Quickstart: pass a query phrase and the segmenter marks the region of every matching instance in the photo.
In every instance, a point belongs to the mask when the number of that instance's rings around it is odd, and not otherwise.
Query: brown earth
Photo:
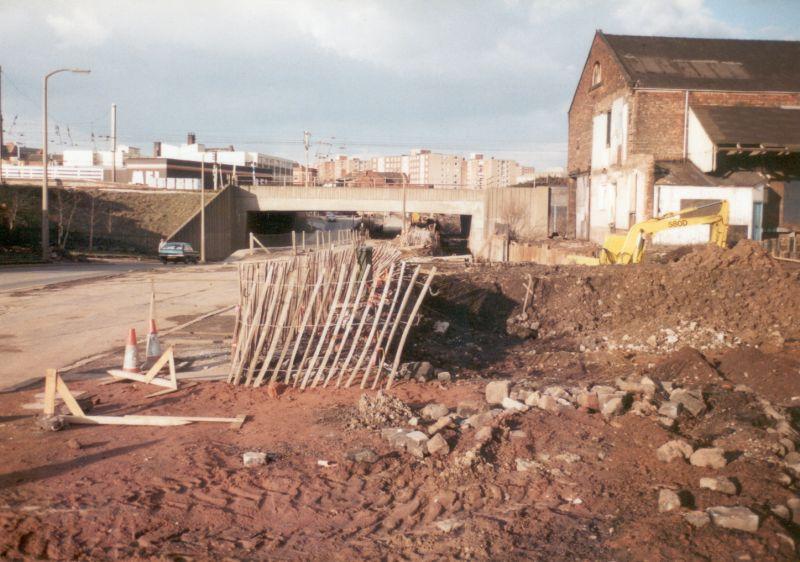
[[[513,392],[540,390],[555,384],[566,390],[647,375],[658,387],[651,401],[635,390],[624,413],[611,417],[573,406],[504,413],[491,420],[491,438],[477,446],[475,428],[449,427],[441,431],[452,452],[420,459],[391,447],[376,428],[354,424],[361,389],[302,391],[283,389],[275,399],[267,391],[209,381],[161,398],[144,398],[153,388],[135,384],[99,386],[93,381],[70,382],[71,388],[89,390],[99,401],[92,413],[147,413],[251,417],[239,432],[213,423],[169,428],[75,426],[54,434],[37,429],[30,414],[18,409],[36,391],[0,395],[0,406],[7,414],[0,425],[0,558],[225,559],[496,559],[674,560],[679,559],[797,559],[798,526],[770,510],[797,495],[797,484],[781,460],[787,451],[785,418],[795,430],[800,412],[799,288],[797,269],[789,269],[741,246],[729,252],[702,249],[668,264],[622,267],[457,267],[441,274],[407,353],[409,359],[426,360],[454,375],[454,382],[402,382],[390,392],[417,415],[426,403],[441,402],[453,411],[461,401],[474,401],[483,407],[486,379],[511,379]],[[761,518],[755,534],[709,525],[695,530],[682,514],[718,505],[746,506]],[[700,391],[707,411],[695,417],[684,411],[670,430],[642,405],[667,401],[662,382]],[[678,437],[697,447],[717,446],[725,449],[728,463],[721,469],[702,468],[681,460],[660,462],[655,449]],[[699,488],[700,477],[728,476],[738,485],[736,496]],[[668,513],[658,512],[658,494],[663,487],[682,492],[686,505]],[[263,467],[242,467],[242,452],[264,451],[271,460]],[[528,273],[534,281],[533,306],[520,318]],[[378,454],[374,462],[352,462],[348,454],[367,447]],[[534,337],[523,339],[506,334],[510,317],[512,332],[523,323]],[[450,321],[446,335],[433,332],[434,321]]]

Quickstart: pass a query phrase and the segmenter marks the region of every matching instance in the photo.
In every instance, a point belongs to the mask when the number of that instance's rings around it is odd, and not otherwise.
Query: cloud
[[[712,12],[703,0],[619,0],[613,12],[614,18],[620,26],[620,31],[642,35],[699,35],[726,36],[741,35],[741,31],[715,18]]]
[[[45,20],[56,35],[59,47],[64,48],[74,47],[83,48],[96,47],[103,44],[110,36],[110,29],[99,20],[97,14],[87,7],[73,5],[68,11],[55,14],[47,14]]]

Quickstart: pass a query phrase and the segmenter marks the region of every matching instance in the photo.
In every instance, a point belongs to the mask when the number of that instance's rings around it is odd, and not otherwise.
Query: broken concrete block
[[[715,526],[731,529],[739,530],[752,533],[758,531],[759,521],[759,516],[746,507],[738,506],[734,507],[720,506],[708,508],[707,510]]]
[[[388,441],[391,447],[401,449],[405,447],[405,440],[404,442],[405,431],[400,428],[386,428],[381,430],[381,436]]]
[[[601,412],[604,417],[609,418],[613,416],[618,415],[622,413],[624,407],[623,402],[623,398],[618,396],[614,396],[607,400],[602,403],[601,408]]]
[[[422,382],[426,382],[432,380],[434,377],[434,369],[431,363],[426,361],[419,362],[419,364],[414,373],[414,377],[417,381]]]
[[[453,421],[453,415],[447,415],[440,418],[433,424],[428,427],[428,431],[429,435],[433,435],[450,425]]]
[[[631,405],[630,412],[636,415],[643,416],[648,416],[654,413],[656,409],[652,403],[647,400],[635,400]]]
[[[427,442],[427,450],[429,454],[434,455],[446,455],[451,451],[447,442],[441,435],[437,433],[431,438]]]
[[[379,458],[378,454],[371,449],[367,448],[363,448],[354,450],[347,453],[346,457],[351,460],[355,462],[369,464],[376,462]]]
[[[679,495],[675,491],[667,489],[662,489],[659,491],[658,504],[658,508],[659,512],[667,512],[681,507],[681,503]]]
[[[476,432],[475,436],[475,440],[481,443],[485,442],[491,439],[493,431],[492,427],[487,425],[487,426],[482,427]]]
[[[623,379],[622,377],[617,377],[615,380],[615,384],[619,390],[632,393],[638,393],[642,392],[642,388],[640,383],[636,381]]]
[[[450,372],[445,371],[441,371],[436,374],[438,382],[449,382],[452,380],[452,376]]]
[[[463,417],[468,417],[480,413],[484,409],[482,405],[475,401],[463,401],[458,403],[456,410],[457,415]]]
[[[585,391],[577,395],[577,402],[579,406],[591,410],[598,411],[600,410],[600,406],[597,394],[598,393]]]
[[[501,404],[504,409],[508,410],[512,410],[525,412],[530,408],[523,403],[513,399],[509,397],[507,397],[502,400]]]
[[[691,456],[689,460],[692,465],[702,467],[708,467],[718,469],[723,468],[727,463],[724,454],[724,450],[720,448],[702,448],[695,451]]]
[[[450,323],[446,321],[436,321],[434,324],[434,332],[438,334],[446,334],[449,328]]]
[[[676,420],[672,418],[664,416],[657,416],[657,420],[659,424],[668,429],[670,429],[674,427],[676,423]]]
[[[709,489],[713,491],[717,491],[729,495],[737,495],[737,486],[733,481],[728,478],[724,477],[713,478],[709,477],[702,477],[699,482],[699,486],[702,488]]]
[[[673,390],[670,394],[670,401],[680,403],[692,416],[696,417],[704,412],[706,407],[702,394],[699,390],[691,390],[680,388]]]
[[[787,507],[791,511],[792,515],[792,521],[796,524],[800,524],[800,498],[795,497],[789,498],[786,502]]]
[[[411,454],[423,459],[427,452],[427,443],[429,439],[427,435],[420,431],[413,431],[406,434],[403,439],[407,451]]]
[[[465,424],[471,427],[475,428],[479,428],[489,424],[496,414],[494,410],[490,410],[485,412],[471,416],[465,420]]]
[[[569,393],[563,388],[559,386],[550,386],[545,388],[542,394],[551,396],[555,398],[570,399],[571,397]]]
[[[538,407],[538,403],[540,399],[541,395],[537,390],[528,394],[525,399],[524,403],[529,406]]]
[[[445,416],[449,413],[449,408],[443,404],[439,403],[429,403],[420,412],[423,417],[427,419],[437,420]]]
[[[541,464],[534,460],[530,460],[518,458],[515,460],[516,470],[519,472],[526,472],[538,470],[543,468]]]
[[[248,467],[265,465],[267,457],[266,453],[260,452],[252,452],[245,452],[243,455],[243,463],[245,467]]]
[[[504,398],[509,397],[510,381],[492,381],[486,385],[485,392],[486,401],[490,404],[501,404]]]
[[[676,459],[689,459],[694,451],[691,445],[682,439],[678,439],[667,442],[657,449],[657,458],[663,462],[670,462]]]
[[[537,401],[536,406],[541,409],[546,411],[553,412],[557,412],[560,410],[560,406],[556,399],[552,396],[548,395],[541,395]]]
[[[647,376],[643,376],[640,380],[639,384],[642,392],[649,398],[652,398],[655,394],[657,387],[655,382]]]
[[[710,522],[710,516],[706,513],[702,511],[692,511],[684,514],[684,519],[691,525],[696,528],[700,528],[706,525]]]
[[[787,521],[791,521],[793,517],[791,512],[787,506],[780,504],[778,504],[771,507],[771,512],[779,518]]]
[[[509,432],[509,438],[512,440],[518,440],[527,439],[528,435],[526,431],[520,430],[513,430]]]
[[[673,419],[677,419],[680,413],[681,404],[677,402],[667,401],[662,403],[658,410],[659,415]]]

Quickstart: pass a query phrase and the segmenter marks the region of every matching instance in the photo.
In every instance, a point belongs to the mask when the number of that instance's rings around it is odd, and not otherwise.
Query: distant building
[[[733,235],[759,239],[800,226],[800,42],[609,35],[599,30],[595,35],[569,109],[568,173],[570,178],[569,224],[576,237],[602,242],[607,233],[625,231],[636,222],[671,211],[727,199],[730,204]],[[708,226],[700,225],[657,234],[655,242],[672,243],[702,242],[708,239]]]
[[[512,160],[502,160],[491,158],[485,158],[483,154],[477,153],[473,153],[466,161],[466,175],[465,182],[467,187],[474,189],[483,189],[497,187],[507,187],[512,186],[518,183],[520,174],[520,165],[516,162]]]
[[[100,151],[89,149],[68,149],[63,151],[63,165],[69,167],[100,166],[106,168],[111,168],[115,159],[117,169],[122,169],[128,157],[135,158],[141,157],[141,152],[138,148],[125,145],[118,145],[115,153],[109,150]]]
[[[463,186],[462,167],[463,158],[457,155],[434,153],[426,149],[412,150],[409,159],[409,168],[408,175],[411,184],[431,186],[435,188],[454,188]]]
[[[270,182],[277,184],[291,184],[293,180],[293,161],[288,159],[250,151],[238,151],[231,146],[221,148],[207,147],[196,142],[196,136],[190,132],[187,137],[187,143],[182,145],[173,145],[156,141],[154,148],[154,157],[207,163],[212,164],[226,165],[237,168],[237,172],[244,176],[248,170],[259,169],[269,171],[264,174],[270,176]]]
[[[309,186],[313,186],[318,185],[318,169],[310,167],[308,169],[304,166],[294,162],[292,172],[293,177],[292,184],[298,186],[305,186],[307,181]]]

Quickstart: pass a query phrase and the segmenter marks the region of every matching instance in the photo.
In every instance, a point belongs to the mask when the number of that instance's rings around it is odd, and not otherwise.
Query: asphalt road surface
[[[74,280],[91,278],[163,267],[159,263],[151,261],[144,262],[130,261],[122,261],[118,262],[88,263],[74,263],[10,266],[0,267],[0,292],[26,289]]]

